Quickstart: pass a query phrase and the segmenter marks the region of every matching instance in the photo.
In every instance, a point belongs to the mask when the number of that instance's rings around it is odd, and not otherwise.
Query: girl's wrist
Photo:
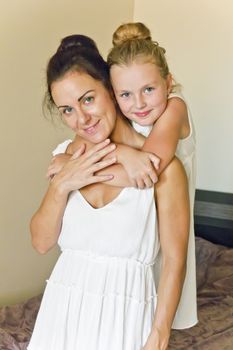
[[[124,146],[120,144],[117,144],[117,146],[115,150],[114,149],[114,153],[115,157],[116,155],[117,163],[122,164],[123,164],[124,158],[123,156],[122,158]]]

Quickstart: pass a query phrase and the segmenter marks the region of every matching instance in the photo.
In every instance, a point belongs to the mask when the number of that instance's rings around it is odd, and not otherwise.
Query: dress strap
[[[72,141],[73,140],[69,139],[67,140],[66,140],[62,143],[61,143],[52,151],[52,155],[55,156],[59,154],[64,153],[66,152],[67,148]]]

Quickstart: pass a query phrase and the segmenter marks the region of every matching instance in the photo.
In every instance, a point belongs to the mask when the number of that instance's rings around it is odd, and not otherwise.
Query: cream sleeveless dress
[[[195,249],[195,242],[193,214],[196,182],[196,139],[194,126],[189,109],[188,110],[188,114],[190,129],[190,134],[184,139],[179,140],[176,151],[176,155],[182,162],[188,178],[190,205],[191,212],[190,221],[190,227],[186,275],[181,298],[172,327],[176,329],[181,329],[190,327],[196,324],[198,320],[197,317],[197,307],[196,284],[196,272]],[[160,274],[160,269],[162,258],[160,251],[156,260],[156,264],[154,265],[155,279],[156,287],[158,285]],[[133,126],[136,131],[147,137],[152,129],[152,126],[141,126],[133,121]],[[168,98],[177,97],[181,98],[186,103],[183,97],[180,93],[171,93]]]
[[[132,188],[124,188],[115,199],[101,208],[95,209],[90,205],[78,190],[71,193],[64,214],[61,232],[58,243],[61,249],[61,254],[47,283],[33,333],[28,350],[141,350],[151,330],[157,300],[153,272],[153,265],[159,249],[159,243],[156,222],[156,210],[154,200],[154,189],[139,190]],[[58,147],[54,154],[64,152],[70,140]]]

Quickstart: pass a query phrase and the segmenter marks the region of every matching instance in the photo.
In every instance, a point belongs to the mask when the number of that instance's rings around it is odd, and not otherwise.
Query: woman
[[[53,177],[40,207],[33,217],[31,223],[32,243],[39,252],[45,253],[58,242],[62,252],[48,282],[28,350],[35,350],[87,350],[166,350],[172,323],[180,297],[185,274],[189,221],[189,209],[187,183],[184,171],[179,161],[175,158],[161,175],[155,191],[151,188],[141,190],[133,188],[121,164],[117,164],[113,152],[116,146],[108,140],[140,149],[144,141],[125,120],[116,107],[109,81],[109,74],[107,65],[100,55],[93,41],[86,37],[77,35],[65,38],[47,66],[48,95],[51,105],[60,111],[66,123],[75,133],[74,141],[61,145],[58,151],[73,155],[57,175]],[[152,270],[160,245],[163,253],[163,263],[158,290],[156,292]],[[158,237],[154,196],[155,193],[158,213],[159,233]]]

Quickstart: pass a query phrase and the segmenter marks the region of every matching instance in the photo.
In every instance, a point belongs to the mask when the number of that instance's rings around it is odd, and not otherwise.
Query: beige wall
[[[198,188],[233,193],[233,158],[232,154],[233,144],[233,90],[232,86],[233,76],[233,2],[229,0],[220,1],[214,0],[197,1],[175,0],[171,1],[165,0],[135,0],[134,20],[145,22],[152,31],[153,38],[161,43],[167,50],[167,55],[171,70],[177,79],[184,87],[184,93],[187,98],[191,108],[196,127],[198,144],[198,177],[197,184]]]
[[[28,225],[31,216],[37,207],[46,188],[45,172],[50,158],[50,152],[58,142],[70,135],[64,127],[55,127],[43,118],[41,111],[41,103],[44,90],[44,73],[47,60],[57,46],[60,39],[66,35],[79,32],[92,36],[97,42],[102,53],[106,54],[111,44],[111,34],[118,25],[125,21],[138,20],[145,22],[152,29],[153,37],[166,47],[169,62],[177,80],[183,84],[185,93],[193,113],[198,136],[198,187],[204,189],[233,192],[232,133],[233,129],[232,106],[233,94],[232,90],[233,72],[231,65],[233,61],[233,23],[232,19],[233,7],[231,0],[218,1],[214,0],[197,1],[173,0],[121,0],[115,1],[103,0],[95,1],[25,0],[2,0],[0,15],[0,38],[1,130],[0,145],[1,149],[0,214],[0,304],[15,302],[36,294],[41,291],[58,254],[56,248],[45,256],[39,256],[31,247]]]
[[[28,224],[31,216],[37,207],[46,188],[45,172],[50,158],[50,152],[58,142],[69,136],[68,131],[62,127],[55,127],[43,118],[41,111],[41,103],[44,90],[44,76],[46,63],[48,58],[57,46],[60,39],[68,34],[83,33],[91,36],[96,40],[102,53],[106,54],[111,44],[111,33],[122,22],[132,20],[133,14],[133,0],[126,0],[110,1],[106,0],[92,1],[27,0],[2,0],[0,15],[0,37],[1,63],[0,67],[1,87],[1,133],[0,142],[1,156],[0,239],[0,304],[15,302],[36,294],[42,291],[45,280],[50,272],[58,253],[55,249],[45,256],[39,256],[31,247]]]

